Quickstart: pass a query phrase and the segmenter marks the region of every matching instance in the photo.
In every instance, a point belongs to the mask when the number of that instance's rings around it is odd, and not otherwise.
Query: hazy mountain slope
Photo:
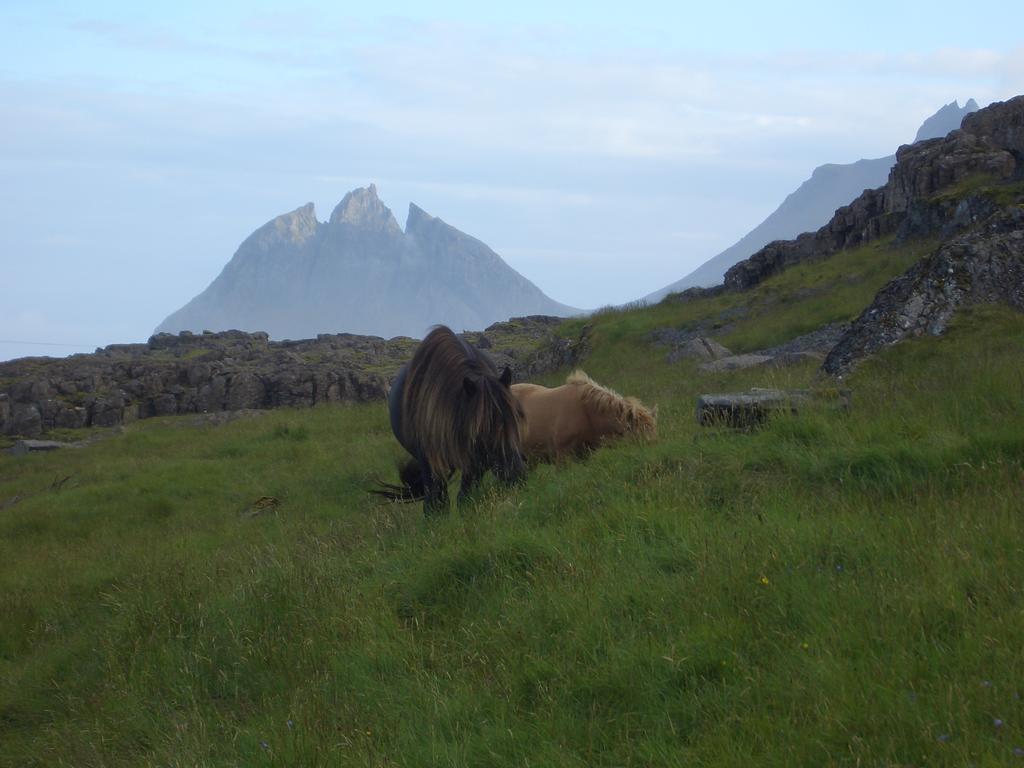
[[[895,160],[895,154],[881,158],[860,160],[850,164],[826,164],[815,169],[810,178],[786,198],[780,206],[760,224],[736,243],[707,261],[681,279],[643,298],[650,303],[659,301],[667,294],[696,286],[705,287],[720,283],[727,269],[774,240],[791,239],[804,232],[815,230],[827,222],[838,207],[846,205],[863,191],[883,185]],[[970,98],[962,109],[955,100],[943,107],[921,124],[914,142],[943,136],[959,127],[964,116],[978,109],[976,102]]]
[[[456,329],[481,328],[512,316],[533,314],[568,315],[579,311],[553,300],[507,264],[491,248],[412,205],[405,233],[371,186],[348,193],[325,223],[317,221],[312,203],[271,220],[246,239],[212,285],[162,322],[157,331],[168,332],[235,329],[268,332],[273,338],[307,338],[322,333],[344,332],[385,336],[404,335],[421,336],[430,325],[444,323]]]
[[[970,98],[961,108],[956,100],[942,107],[933,115],[925,120],[915,136],[914,143],[931,138],[939,138],[960,127],[963,119],[966,115],[978,110],[979,106],[974,99]]]
[[[668,293],[694,286],[704,287],[720,283],[725,272],[730,266],[752,254],[769,242],[790,238],[802,232],[816,229],[831,217],[837,207],[848,202],[865,189],[878,186],[883,183],[894,160],[893,156],[862,160],[847,165],[827,164],[816,168],[809,179],[804,182],[766,219],[736,243],[706,262],[682,279],[646,297],[649,302],[658,301]]]

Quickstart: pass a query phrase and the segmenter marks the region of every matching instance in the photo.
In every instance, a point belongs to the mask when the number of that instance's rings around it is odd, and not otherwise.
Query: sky
[[[885,156],[912,139],[921,122],[946,102],[974,98],[982,105],[1024,93],[1024,12],[1018,2],[703,3],[540,2],[214,3],[61,2],[2,0],[0,4],[0,297],[0,359],[90,351],[106,344],[144,341],[161,321],[210,284],[247,234],[275,216],[313,201],[321,221],[350,189],[373,183],[403,226],[410,201],[487,244],[552,298],[585,309],[634,300],[682,277],[754,228],[820,164]]]

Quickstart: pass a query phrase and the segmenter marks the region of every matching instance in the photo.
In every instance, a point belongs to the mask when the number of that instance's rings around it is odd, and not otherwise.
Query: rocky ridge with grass
[[[983,303],[1004,303],[1024,313],[1024,208],[1012,207],[988,220],[980,229],[948,241],[916,264],[905,274],[886,285],[830,351],[822,367],[827,374],[845,375],[857,361],[885,347],[911,337],[925,334],[942,335],[958,308],[968,304]]]
[[[24,358],[0,364],[0,434],[34,437],[54,429],[114,426],[153,416],[306,406],[322,403],[356,403],[383,399],[398,368],[410,358],[418,341],[408,337],[383,338],[348,334],[322,334],[314,339],[272,342],[266,333],[231,332],[157,334],[144,344],[116,344],[92,353],[64,358]],[[519,379],[574,364],[586,348],[585,335],[579,339],[560,338],[553,332],[561,320],[551,316],[530,316],[493,324],[484,331],[463,334],[468,341],[488,351],[498,367],[509,366]]]
[[[874,189],[885,184],[890,170],[896,161],[895,153],[881,158],[863,159],[847,164],[827,164],[817,167],[803,184],[786,198],[774,212],[737,242],[680,279],[644,297],[649,304],[659,301],[668,294],[680,292],[688,288],[712,286],[721,282],[725,273],[730,267],[748,257],[771,242],[798,237],[801,233],[814,231],[830,220],[837,208],[846,205],[866,189]],[[969,99],[962,108],[956,100],[945,105],[922,123],[913,142],[942,137],[960,127],[964,117],[979,108],[974,99]]]
[[[792,265],[826,258],[845,248],[855,247],[890,234],[899,239],[935,233],[947,238],[966,230],[994,212],[1005,202],[977,192],[971,182],[982,180],[996,184],[1020,179],[1024,168],[1024,95],[969,114],[960,128],[947,136],[900,147],[886,186],[866,191],[848,205],[837,210],[831,221],[814,233],[806,233],[793,240],[773,242],[727,271],[723,282],[726,290],[746,290]]]
[[[941,335],[958,308],[967,304],[1002,302],[1024,312],[1024,95],[973,113],[964,119],[962,128],[946,136],[899,148],[887,185],[864,193],[849,205],[839,209],[827,226],[792,240],[774,242],[727,272],[723,285],[710,289],[693,289],[668,297],[668,301],[686,301],[748,291],[789,267],[828,259],[839,252],[890,238],[896,248],[911,242],[939,241],[937,248],[883,288],[855,322],[840,332],[833,328],[810,353],[824,357],[823,372],[843,376],[860,359],[905,338],[926,333]],[[701,364],[705,371],[787,361],[792,350],[763,350],[732,361],[728,357]]]

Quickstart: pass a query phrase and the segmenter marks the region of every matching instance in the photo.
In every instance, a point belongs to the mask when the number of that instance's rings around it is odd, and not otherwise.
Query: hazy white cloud
[[[905,140],[907,127],[950,99],[974,96],[983,101],[1023,89],[1021,53],[979,49],[944,49],[926,53],[851,51],[805,51],[751,55],[718,55],[629,51],[572,54],[572,31],[534,28],[497,30],[477,25],[392,19],[371,22],[348,20],[319,24],[315,14],[256,15],[243,23],[258,34],[247,47],[219,41],[214,31],[199,28],[190,35],[168,29],[102,21],[79,21],[74,26],[118,46],[274,65],[259,72],[266,80],[261,93],[225,92],[219,98],[251,105],[269,96],[273,106],[260,117],[269,124],[326,123],[337,120],[361,122],[401,139],[502,151],[587,154],[612,158],[747,163],[757,159],[766,141],[794,142],[816,138],[844,141],[864,138],[867,125],[878,147]],[[225,133],[238,128],[227,121]]]
[[[1007,55],[1005,68],[996,74],[999,90],[1005,94],[1013,94],[1024,93],[1024,46],[1016,48]]]
[[[278,66],[283,65],[301,69],[326,64],[326,60],[308,49],[298,52],[279,45],[267,44],[245,46],[227,44],[195,34],[183,34],[167,26],[151,26],[96,19],[83,19],[69,23],[70,29],[88,34],[109,45],[134,49],[150,53],[156,52],[181,56],[194,56],[233,59]]]
[[[764,57],[656,57],[638,55],[572,57],[544,52],[522,53],[478,48],[429,38],[421,44],[398,47],[383,45],[352,50],[356,82],[336,82],[324,92],[336,91],[342,98],[338,107],[396,135],[502,150],[527,146],[536,152],[593,154],[613,158],[657,158],[676,161],[752,161],[769,141],[796,142],[811,138],[845,141],[869,139],[882,148],[906,140],[907,130],[948,100],[975,96],[984,101],[995,97],[999,75],[1013,67],[1010,54],[981,50],[947,50],[925,55],[814,52]]]

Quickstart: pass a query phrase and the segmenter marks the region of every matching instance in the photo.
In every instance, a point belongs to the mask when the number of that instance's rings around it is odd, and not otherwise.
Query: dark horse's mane
[[[489,357],[462,340],[446,326],[434,327],[417,349],[412,359],[397,375],[388,398],[392,427],[396,437],[412,458],[399,468],[401,485],[381,483],[373,492],[390,499],[407,501],[424,499],[426,510],[444,509],[447,498],[447,482],[457,470],[462,473],[460,498],[466,495],[489,469],[507,483],[522,474],[521,444],[524,419],[521,406],[510,390],[511,372],[506,368],[500,377]]]
[[[499,380],[497,370],[486,355],[460,339],[447,327],[439,326],[432,329],[416,351],[409,365],[402,400],[402,430],[406,436],[415,436],[431,469],[445,477],[457,470],[467,471],[478,459],[485,435],[489,446],[504,455],[520,451],[521,411],[514,396]]]

